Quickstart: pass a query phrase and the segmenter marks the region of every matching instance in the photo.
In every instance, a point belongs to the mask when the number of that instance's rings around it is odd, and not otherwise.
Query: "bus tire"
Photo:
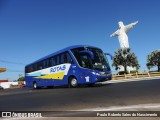
[[[78,85],[78,80],[74,77],[70,77],[69,80],[69,87],[71,88],[79,86]]]
[[[37,82],[33,82],[33,87],[34,89],[38,89]]]

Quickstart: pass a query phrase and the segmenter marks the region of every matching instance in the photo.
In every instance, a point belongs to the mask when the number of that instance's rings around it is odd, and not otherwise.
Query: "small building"
[[[0,86],[4,88],[5,89],[12,87],[10,86],[13,85],[18,85],[18,82],[10,82],[7,80],[0,80]]]
[[[8,82],[8,80],[0,80],[0,83],[4,82]]]

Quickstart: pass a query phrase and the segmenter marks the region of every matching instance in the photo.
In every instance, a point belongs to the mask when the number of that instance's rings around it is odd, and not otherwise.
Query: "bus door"
[[[81,81],[84,83],[92,83],[93,81],[93,77],[91,73],[93,72],[92,67],[93,69],[92,60],[93,58],[94,60],[94,56],[92,52],[88,50],[82,50],[84,51],[80,51],[80,62],[79,62],[81,67],[83,68],[78,72],[82,74],[81,75],[80,77],[84,80]]]

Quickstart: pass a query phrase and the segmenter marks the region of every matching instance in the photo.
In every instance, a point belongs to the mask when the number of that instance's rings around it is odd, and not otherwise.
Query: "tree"
[[[148,68],[149,69],[155,66],[157,66],[158,70],[159,73],[160,71],[160,50],[156,50],[152,52],[150,53],[152,54],[147,55],[147,64],[146,64]]]
[[[127,49],[118,49],[115,53],[114,58],[113,56],[113,61],[112,66],[115,66],[117,71],[120,65],[121,65],[124,67],[124,71],[127,72],[127,66],[137,67],[135,68],[138,70],[140,66],[138,63],[137,57],[136,57],[135,53],[131,53],[130,50],[130,48],[125,48]]]
[[[22,75],[21,77],[19,77],[17,81],[25,81],[25,79]]]

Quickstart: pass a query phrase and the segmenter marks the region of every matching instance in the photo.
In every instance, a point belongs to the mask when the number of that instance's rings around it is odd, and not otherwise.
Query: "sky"
[[[118,29],[118,22],[123,21],[125,25],[129,24],[135,21],[140,21],[128,34],[131,51],[135,53],[141,66],[140,71],[146,69],[146,56],[155,50],[160,49],[160,35],[159,31],[160,25],[160,0],[0,0],[0,67],[6,67],[7,71],[3,73],[0,73],[0,79],[9,79],[10,81],[18,79],[19,75],[24,75],[24,66],[40,58],[64,48],[69,46],[76,45],[90,45],[95,46],[101,48],[105,52],[107,52],[113,55],[116,50],[120,48],[119,42],[117,37],[110,37],[110,35]],[[114,73],[115,71],[114,67],[111,66],[112,70]],[[109,60],[110,64],[111,65],[113,61]]]

